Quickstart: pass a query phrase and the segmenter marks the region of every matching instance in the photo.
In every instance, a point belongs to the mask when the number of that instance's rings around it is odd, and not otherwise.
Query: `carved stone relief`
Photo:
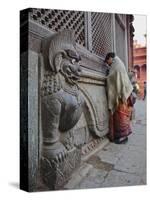
[[[42,149],[41,170],[43,180],[50,189],[56,189],[63,185],[66,181],[71,173],[80,163],[81,155],[80,150],[80,146],[75,146],[73,142],[74,133],[73,128],[79,120],[82,113],[83,112],[84,100],[79,90],[77,82],[80,77],[81,72],[81,68],[79,62],[81,58],[77,52],[72,32],[68,31],[63,31],[47,39],[43,43],[42,49],[44,60],[45,70],[44,78],[41,90],[41,105],[43,141]]]
[[[81,58],[77,50],[73,34],[70,30],[65,30],[45,39],[42,43],[42,54],[44,66],[44,72],[41,89],[41,110],[42,132],[42,142],[41,165],[41,176],[45,185],[50,189],[58,189],[62,188],[76,167],[80,165],[81,155],[86,151],[84,147],[85,144],[91,144],[92,139],[100,138],[106,135],[108,126],[107,105],[104,83],[105,85],[105,79],[96,74],[92,74],[83,70],[79,63]],[[96,141],[92,144],[98,144]],[[93,147],[95,146],[89,145]]]

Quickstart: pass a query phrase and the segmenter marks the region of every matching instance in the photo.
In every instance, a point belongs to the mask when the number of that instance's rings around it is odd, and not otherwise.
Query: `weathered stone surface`
[[[101,186],[105,179],[105,175],[106,176],[108,172],[106,171],[94,168],[90,169],[90,170],[87,176],[83,178],[79,184],[74,187],[77,189],[82,189],[93,188],[97,188],[101,187]]]
[[[108,175],[104,182],[101,185],[101,187],[111,187],[126,186],[137,185],[144,184],[141,181],[141,180],[140,176],[137,176],[133,174],[122,172],[124,171],[120,171],[112,170]]]
[[[141,153],[137,152],[133,152],[132,154],[130,153],[131,154],[127,154],[127,150],[126,152],[122,152],[122,156],[120,158],[118,162],[115,166],[115,169],[120,170],[122,170],[126,172],[133,173],[140,173],[140,170],[143,165],[145,165],[145,156],[143,157],[141,157]],[[138,161],[140,160],[141,162]]]
[[[43,190],[48,188],[50,190],[55,190],[62,189],[63,185],[66,184],[74,170],[78,167],[81,161],[81,151],[75,148],[67,152],[67,155],[63,158],[64,157],[60,157],[53,159],[47,159],[47,158],[43,156],[41,159],[41,176],[45,185],[43,185]]]
[[[80,169],[78,169],[72,174],[71,178],[68,182],[64,187],[64,189],[74,189],[76,186],[77,185],[81,182],[84,177],[88,175],[90,169],[94,167],[93,166],[89,164],[85,163],[84,163],[78,168]]]
[[[30,153],[28,154],[29,158],[29,166],[28,166],[30,170],[29,171],[29,187],[31,191],[34,190],[36,190],[37,184],[37,176],[39,168],[38,164],[39,160],[38,161],[39,153],[39,128],[39,118],[38,109],[39,104],[38,91],[39,90],[38,85],[38,64],[37,66],[38,60],[38,55],[37,53],[30,50],[28,53],[29,57],[28,59],[29,64],[28,73],[28,130],[30,134],[28,136],[28,150]]]
[[[124,148],[122,145],[122,147],[118,145],[118,146],[112,143],[113,144],[109,144],[103,148],[100,152],[97,153],[97,155],[101,160],[103,162],[107,162],[113,164],[114,166],[122,154],[120,153],[119,153],[122,148]]]
[[[82,147],[82,161],[84,161],[88,160],[91,156],[95,154],[99,151],[103,149],[109,142],[108,138],[104,137],[105,138],[101,138],[93,140],[89,143],[88,143]]]

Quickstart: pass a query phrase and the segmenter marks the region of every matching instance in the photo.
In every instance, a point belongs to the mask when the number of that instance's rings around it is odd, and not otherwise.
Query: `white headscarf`
[[[116,56],[114,59],[110,69],[109,74],[107,78],[107,87],[108,103],[108,107],[111,111],[113,113],[116,109],[119,103],[119,99],[120,100],[125,103],[130,95],[133,89],[132,85],[129,79],[127,72],[123,63],[120,58]]]

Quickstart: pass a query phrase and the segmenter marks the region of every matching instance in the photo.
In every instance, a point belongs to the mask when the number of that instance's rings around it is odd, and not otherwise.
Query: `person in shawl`
[[[107,86],[106,90],[107,90],[108,105],[109,113],[110,113],[109,124],[110,125],[108,137],[109,137],[110,141],[114,142],[118,144],[124,143],[128,141],[128,136],[132,133],[130,125],[130,121],[132,110],[133,105],[132,100],[132,95],[133,87],[130,80],[126,70],[125,66],[121,60],[118,56],[115,56],[115,53],[111,52],[107,54],[104,62],[109,66],[109,73],[107,77]]]

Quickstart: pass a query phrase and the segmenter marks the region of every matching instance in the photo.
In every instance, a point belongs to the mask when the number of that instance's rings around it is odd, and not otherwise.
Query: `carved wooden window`
[[[92,12],[91,15],[92,34],[92,49],[93,53],[97,54],[99,56],[104,56],[109,52],[112,50],[112,40],[111,23],[111,14],[105,13],[98,13]]]
[[[85,24],[84,17],[84,12],[78,11],[57,10],[44,9],[30,9],[30,19],[31,19],[36,22],[47,28],[53,30],[51,31],[57,32],[65,29],[69,29],[74,30],[76,39],[76,42],[83,46],[85,46],[85,27],[84,22]]]

